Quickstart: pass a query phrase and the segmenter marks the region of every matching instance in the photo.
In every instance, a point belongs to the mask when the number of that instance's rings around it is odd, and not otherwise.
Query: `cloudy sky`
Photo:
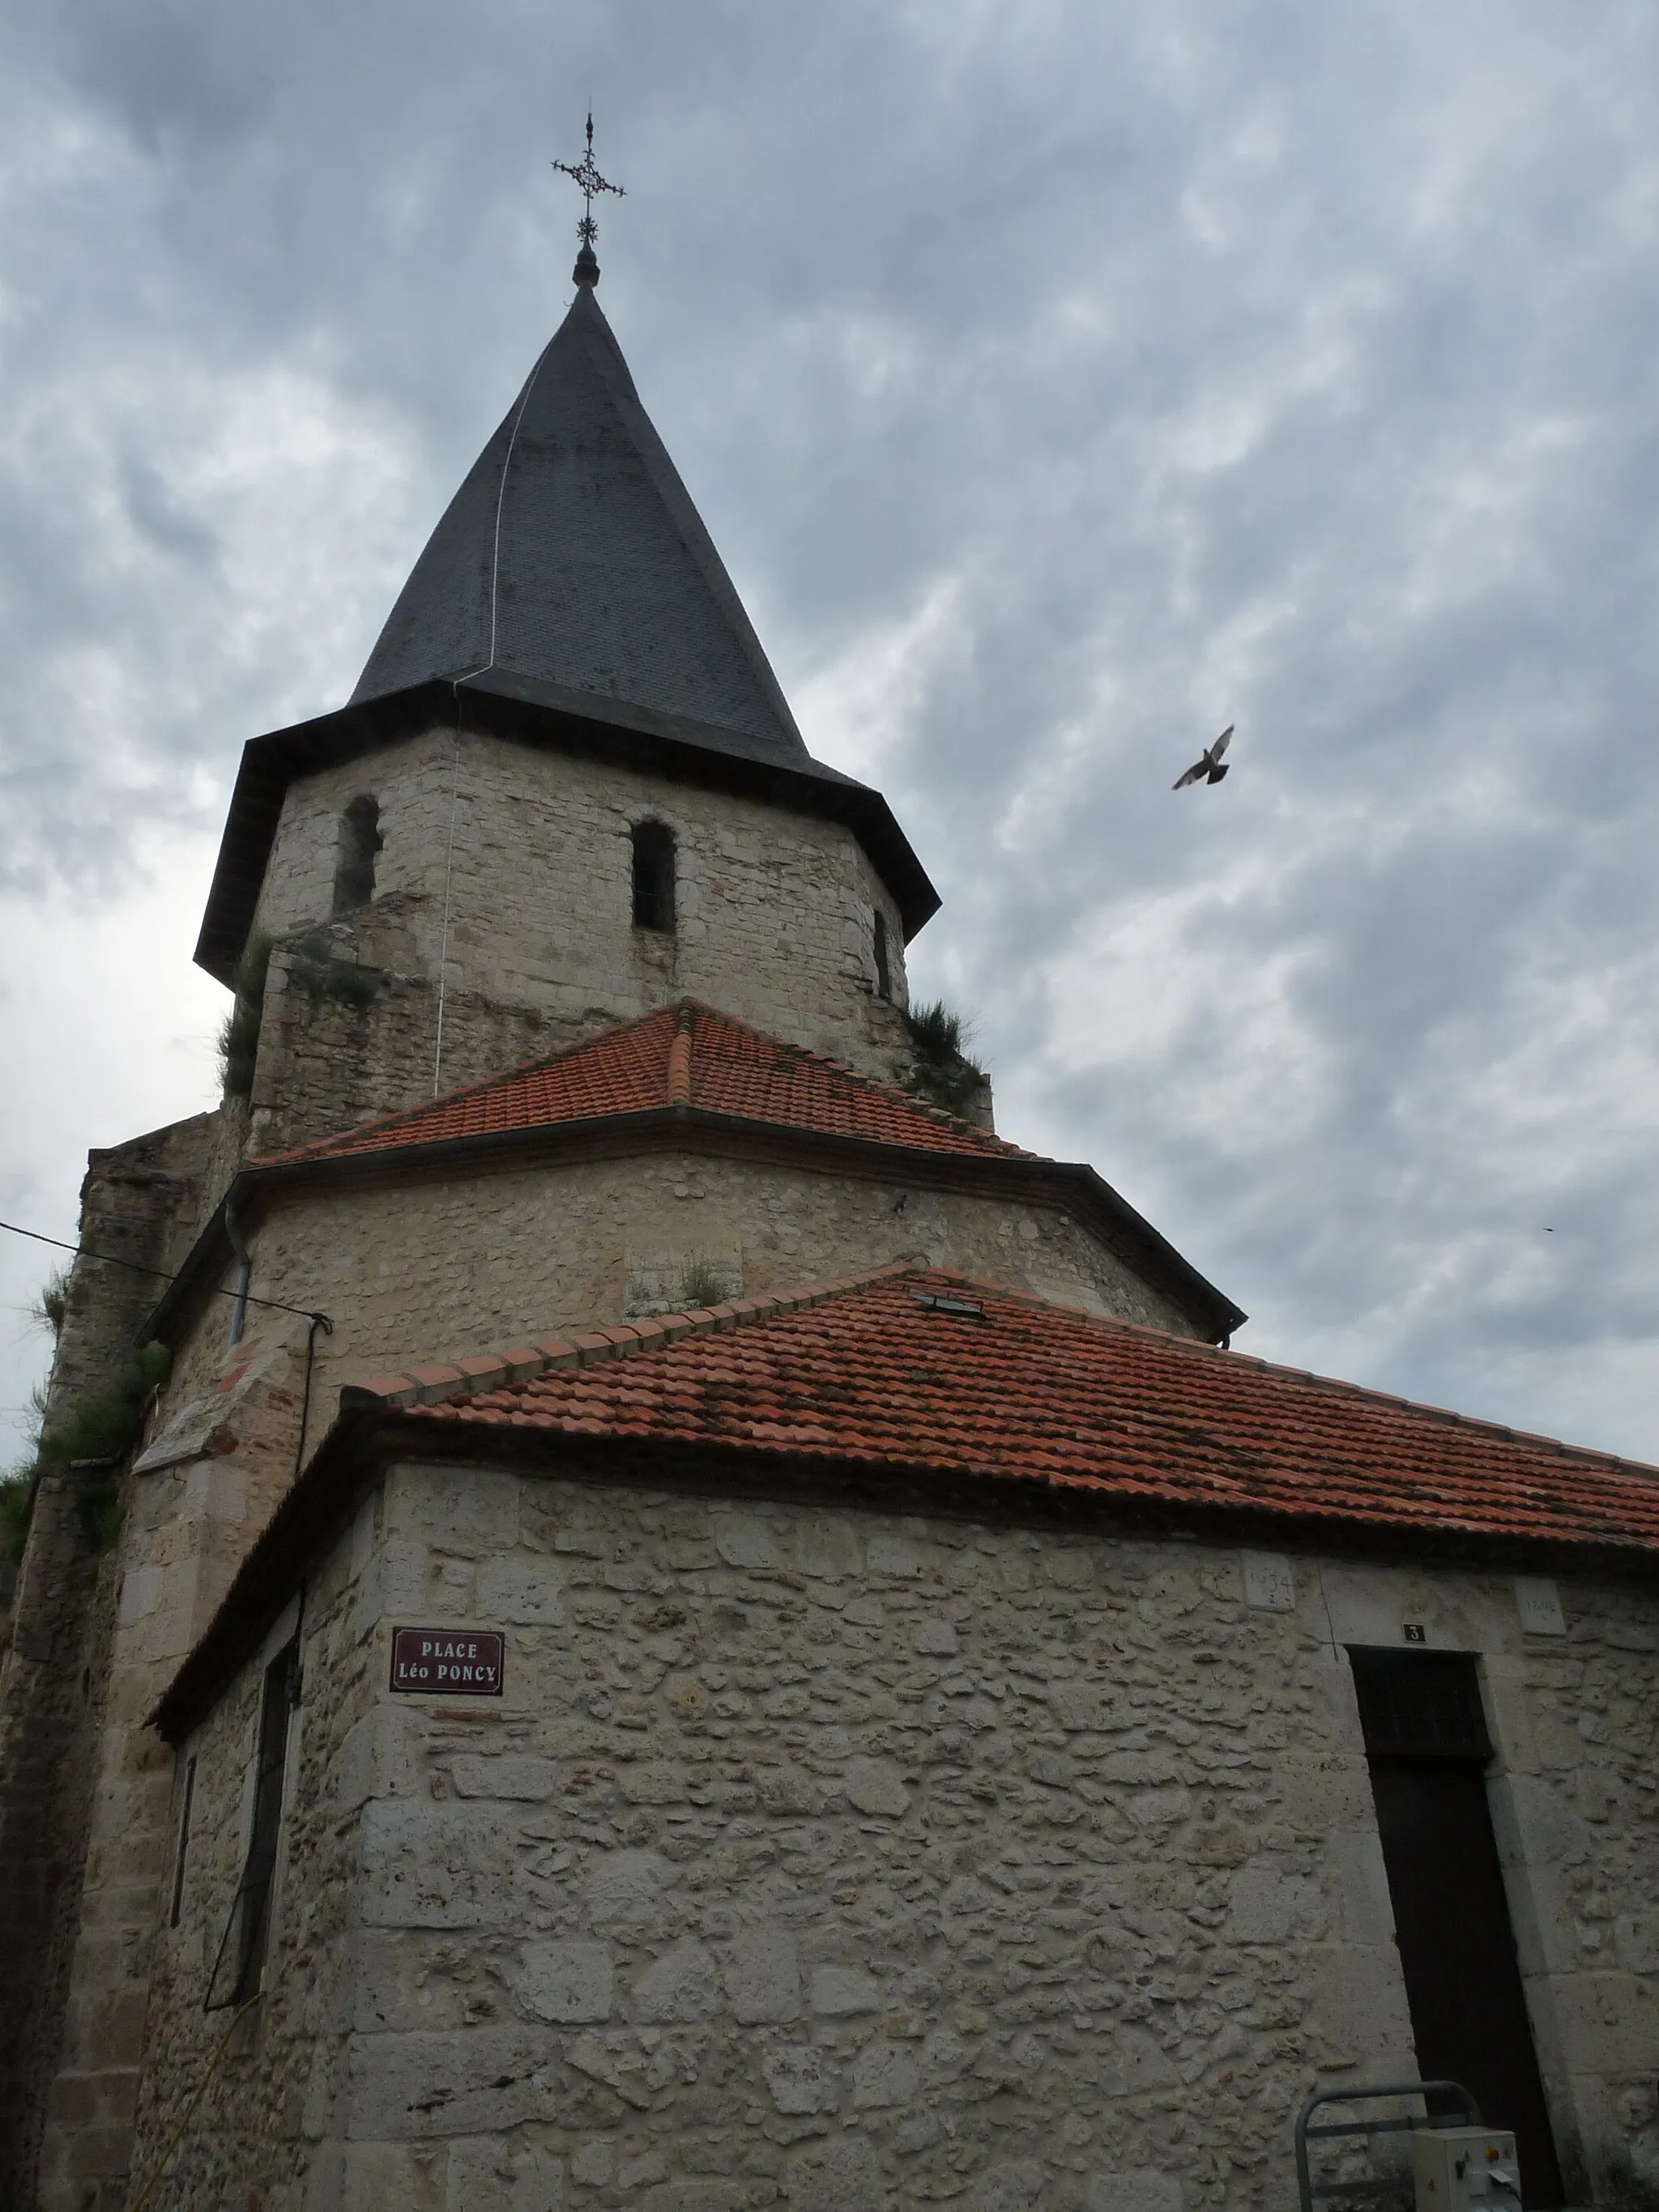
[[[343,702],[419,545],[567,301],[574,209],[546,164],[574,155],[591,95],[602,164],[629,193],[604,208],[602,298],[651,410],[732,570],[815,751],[886,790],[946,899],[912,957],[916,982],[973,1010],[1006,1133],[1097,1166],[1251,1314],[1249,1349],[1514,1423],[1659,1458],[1659,620],[1658,14],[1650,0],[295,0],[260,10],[171,0],[11,0],[0,25],[0,1213],[70,1236],[84,1151],[210,1104],[222,992],[189,964],[230,779],[244,738]],[[46,1350],[21,1315],[49,1255],[0,1237],[0,1406],[21,1408]],[[1171,795],[1173,776],[1230,720],[1237,765],[1224,786]]]

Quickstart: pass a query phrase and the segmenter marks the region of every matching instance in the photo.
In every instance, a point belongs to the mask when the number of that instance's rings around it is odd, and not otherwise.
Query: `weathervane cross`
[[[586,125],[586,149],[582,161],[576,166],[556,160],[550,166],[574,179],[584,194],[584,213],[576,228],[580,246],[572,276],[578,285],[591,288],[598,283],[600,270],[594,248],[598,227],[591,211],[594,195],[610,192],[620,197],[625,196],[623,188],[605,179],[598,170],[592,152],[593,123],[590,108]]]

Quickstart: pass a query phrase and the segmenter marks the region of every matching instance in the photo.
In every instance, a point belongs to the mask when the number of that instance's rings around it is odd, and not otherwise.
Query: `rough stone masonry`
[[[1564,1585],[1565,1638],[1528,1635],[1505,1575],[1250,1555],[1203,1544],[704,1497],[416,1465],[398,1468],[309,1575],[301,1628],[304,1673],[268,1996],[225,2059],[170,2172],[169,2204],[216,2208],[233,2179],[271,2212],[543,2212],[587,2205],[672,2212],[854,2212],[939,2202],[983,2212],[1158,2212],[1286,2203],[1291,2116],[1308,2084],[1416,2070],[1345,1645],[1412,1613],[1436,1643],[1480,1651],[1522,1960],[1553,2105],[1597,2142],[1602,2187],[1659,2171],[1651,2092],[1659,1946],[1654,1810],[1659,1605],[1644,1591]],[[241,1864],[251,1746],[263,1667],[296,1630],[296,1601],[179,1752],[195,1776],[178,1927],[162,1929],[134,2172],[158,2158],[228,2017],[200,2010]],[[496,1627],[507,1645],[501,1702],[394,1694],[386,1666],[394,1624]]]

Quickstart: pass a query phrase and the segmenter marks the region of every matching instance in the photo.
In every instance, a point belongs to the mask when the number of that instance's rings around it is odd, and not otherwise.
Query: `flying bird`
[[[1229,725],[1194,764],[1183,773],[1172,787],[1176,791],[1205,779],[1213,785],[1228,775],[1228,765],[1222,761],[1234,732],[1234,726]]]

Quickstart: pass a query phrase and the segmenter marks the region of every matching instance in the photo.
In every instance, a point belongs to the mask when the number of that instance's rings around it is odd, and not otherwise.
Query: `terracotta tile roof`
[[[696,1001],[684,1000],[599,1032],[555,1056],[420,1107],[362,1124],[279,1157],[289,1160],[337,1158],[681,1105],[763,1123],[941,1152],[1032,1158],[995,1135],[823,1056],[775,1038]]]
[[[408,1407],[422,1419],[779,1455],[956,1477],[1006,1477],[1169,1504],[1438,1534],[1449,1532],[1659,1552],[1659,1471],[975,1282],[898,1263],[875,1274],[794,1293],[514,1348],[352,1390],[345,1402]]]

